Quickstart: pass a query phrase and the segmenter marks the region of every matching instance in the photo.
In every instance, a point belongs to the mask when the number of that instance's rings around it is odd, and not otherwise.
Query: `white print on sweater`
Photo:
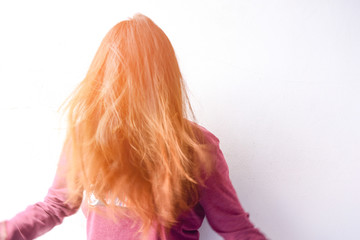
[[[88,199],[88,203],[89,205],[94,207],[97,206],[104,206],[105,204],[103,202],[96,198],[94,194],[92,193],[91,193]],[[115,203],[116,206],[123,207],[127,207],[127,199],[126,197],[124,202],[119,200],[120,199],[116,198]],[[110,200],[106,200],[106,203],[109,204],[112,202]],[[84,194],[86,194],[85,192]]]

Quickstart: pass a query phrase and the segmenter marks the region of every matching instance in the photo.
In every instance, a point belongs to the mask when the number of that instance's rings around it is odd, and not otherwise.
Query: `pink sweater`
[[[215,147],[213,153],[216,158],[216,164],[215,169],[211,175],[206,181],[206,187],[201,187],[199,191],[200,195],[200,199],[198,203],[191,211],[185,212],[178,218],[178,224],[174,226],[166,237],[166,239],[192,240],[199,239],[199,229],[205,216],[213,229],[226,240],[263,240],[267,238],[249,221],[249,214],[244,211],[239,201],[229,178],[229,171],[223,155],[219,147],[219,141],[215,136],[205,129],[201,127],[205,135],[205,138]],[[39,202],[30,206],[24,211],[18,214],[13,218],[4,222],[0,222],[0,240],[26,240],[33,239],[47,232],[63,221],[64,217],[72,215],[80,208],[80,204],[76,206],[70,206],[64,203],[66,196],[65,178],[57,171],[53,184],[50,188],[43,202]],[[89,209],[88,201],[83,201],[81,207],[87,219],[87,240],[128,240],[139,239],[137,234],[138,226],[130,219],[121,218],[117,223]],[[65,165],[66,161],[63,153],[60,160],[58,169]],[[159,240],[160,238],[154,231],[149,240]],[[98,208],[104,208],[101,206],[95,206]]]

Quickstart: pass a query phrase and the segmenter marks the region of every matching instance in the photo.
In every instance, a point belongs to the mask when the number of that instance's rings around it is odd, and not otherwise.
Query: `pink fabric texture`
[[[206,140],[214,147],[213,153],[216,159],[215,169],[206,181],[205,186],[199,188],[200,199],[197,205],[189,211],[182,214],[178,220],[178,224],[174,226],[167,235],[166,239],[196,240],[199,239],[199,229],[205,216],[213,229],[226,240],[263,240],[267,238],[250,222],[248,213],[244,211],[238,199],[229,177],[229,170],[223,155],[219,147],[219,141],[215,136],[205,129],[201,127]],[[80,208],[80,203],[74,207],[64,203],[66,196],[66,182],[61,170],[66,163],[65,155],[62,154],[54,181],[48,192],[44,200],[28,207],[23,211],[11,219],[0,223],[5,224],[7,236],[5,240],[28,240],[33,239],[47,232],[62,222],[64,218],[73,214]],[[134,223],[131,219],[122,218],[115,222],[95,212],[88,206],[88,202],[84,200],[81,205],[81,207],[87,219],[87,239],[90,240],[130,240],[139,239],[137,232],[139,224]],[[161,240],[154,230],[149,239],[152,240]],[[0,236],[1,240],[4,235]],[[100,208],[103,206],[95,206]]]

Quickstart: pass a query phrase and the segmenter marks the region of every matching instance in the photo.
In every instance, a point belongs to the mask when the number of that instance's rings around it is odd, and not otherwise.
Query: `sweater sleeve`
[[[250,222],[248,213],[244,211],[238,199],[237,195],[229,177],[229,171],[228,166],[219,147],[219,141],[215,136],[208,132],[209,137],[208,138],[213,146],[212,153],[215,157],[214,161],[215,163],[213,172],[205,182],[205,187],[202,188],[200,192],[200,203],[205,211],[206,217],[211,227],[226,240],[263,240],[267,238]]]
[[[78,203],[72,205],[65,203],[67,195],[66,181],[64,173],[66,162],[64,151],[62,151],[55,178],[44,200],[35,204],[28,206],[24,211],[19,213],[11,219],[4,222],[0,223],[3,227],[3,236],[0,235],[0,239],[11,240],[28,240],[33,239],[47,232],[57,225],[62,223],[64,217],[74,214],[80,208],[81,198]]]

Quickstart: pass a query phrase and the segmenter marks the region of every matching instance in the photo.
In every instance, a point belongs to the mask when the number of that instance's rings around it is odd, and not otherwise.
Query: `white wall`
[[[1,111],[0,134],[1,153],[0,168],[0,219],[8,218],[28,205],[42,199],[51,183],[64,134],[57,109],[76,84],[81,81],[102,38],[112,26],[137,12],[147,14],[167,33],[177,53],[182,70],[190,90],[192,102],[200,123],[217,135],[230,168],[231,178],[243,206],[250,214],[251,219],[269,238],[281,240],[357,239],[359,235],[360,195],[358,184],[360,180],[360,94],[360,3],[356,1],[263,0],[161,1],[26,1],[0,1],[0,107]],[[85,239],[85,221],[81,212],[39,239]],[[201,231],[201,239],[221,239],[205,224]]]

